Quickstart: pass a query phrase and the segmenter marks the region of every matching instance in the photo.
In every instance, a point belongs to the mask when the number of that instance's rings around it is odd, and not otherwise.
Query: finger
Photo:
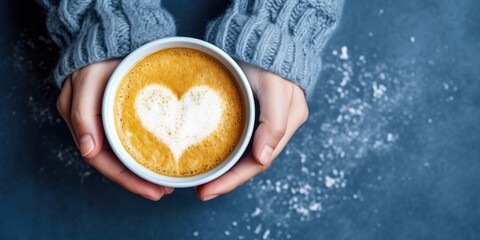
[[[91,65],[86,68],[79,71],[77,75],[72,78],[72,85],[74,90],[73,94],[71,114],[71,122],[76,134],[76,138],[78,146],[83,157],[87,158],[91,158],[97,155],[102,149],[104,138],[101,117],[101,105],[104,90],[111,74],[118,63],[116,62],[108,61],[106,62],[98,63]]]
[[[106,177],[124,188],[129,191],[133,193],[138,194],[153,201],[157,201],[164,195],[166,191],[164,187],[154,184],[143,179],[139,177],[125,167],[115,156],[112,151],[101,151],[98,155],[86,161]],[[174,191],[172,190],[166,190],[169,191]]]
[[[268,168],[268,166],[263,166],[258,164],[251,155],[247,155],[236,165],[224,175],[216,179],[197,188],[197,195],[201,200],[206,201],[214,198],[218,196],[229,192],[236,188],[254,176],[262,172]],[[292,101],[291,110],[289,114],[289,118],[286,132],[284,136],[273,153],[272,158],[277,157],[296,131],[305,121],[308,116],[308,110],[303,93],[300,89],[298,92],[296,90]]]
[[[257,86],[259,87],[256,90],[260,106],[259,125],[254,135],[252,151],[254,159],[259,163],[263,165],[268,165],[272,159],[272,155],[280,141],[284,137],[287,127],[287,123],[290,107],[293,89],[293,84],[273,74],[269,76],[263,76]]]
[[[69,118],[69,114],[71,106],[72,96],[71,81],[70,77],[66,79],[62,89],[57,99],[56,104],[57,109],[62,118]]]
[[[309,115],[309,111],[304,92],[298,86],[294,86],[292,95],[292,99],[290,107],[289,117],[287,131],[284,138],[280,141],[277,147],[274,151],[272,155],[274,159],[279,155],[286,145],[291,138],[295,133],[307,120]]]
[[[71,112],[72,92],[72,88],[71,79],[70,77],[66,79],[61,92],[58,98],[56,103],[57,109],[60,115],[61,115],[68,127],[75,143],[76,143],[76,134],[74,130],[71,125],[70,112]]]

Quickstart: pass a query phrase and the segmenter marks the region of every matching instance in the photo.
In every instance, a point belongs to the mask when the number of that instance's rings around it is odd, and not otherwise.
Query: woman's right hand
[[[90,165],[96,169],[106,177],[128,190],[134,193],[154,201],[158,201],[165,194],[169,194],[173,192],[173,188],[160,186],[142,179],[126,168],[117,158],[104,138],[104,133],[101,115],[101,106],[103,94],[108,81],[111,75],[120,62],[118,59],[114,59],[92,64],[78,70],[65,80],[63,88],[57,100],[57,107],[59,112],[68,126],[75,142],[81,154]]]

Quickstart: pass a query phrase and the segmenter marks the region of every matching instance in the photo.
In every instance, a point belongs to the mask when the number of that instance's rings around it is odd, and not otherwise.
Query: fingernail
[[[272,157],[273,150],[270,146],[266,145],[265,145],[262,150],[260,156],[260,162],[264,165],[268,165],[268,164],[271,160],[271,155]]]
[[[146,195],[142,195],[143,197],[153,201],[158,201],[158,199],[156,199],[153,197]]]
[[[80,146],[80,151],[83,157],[87,155],[93,151],[95,147],[92,137],[89,135],[85,135],[81,137],[79,142]]]
[[[165,193],[166,194],[171,194],[174,190],[174,188],[168,187],[164,187]]]
[[[206,197],[202,200],[204,201],[208,201],[213,199],[219,196],[220,195],[211,195]]]

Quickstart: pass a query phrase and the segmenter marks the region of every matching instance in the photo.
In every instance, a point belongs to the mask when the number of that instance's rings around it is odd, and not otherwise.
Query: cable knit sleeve
[[[235,0],[225,14],[214,20],[207,26],[206,40],[221,48],[234,58],[257,66],[277,74],[292,81],[301,87],[309,95],[319,77],[321,66],[321,60],[320,53],[339,21],[344,0]]]
[[[122,0],[41,0],[40,4],[47,10],[47,28],[52,38],[61,50],[61,56],[54,72],[54,77],[57,85],[61,86],[65,78],[77,69],[92,63],[112,58],[123,57],[146,42],[165,37],[175,35],[175,24],[171,15],[161,7],[161,0],[144,0],[140,1]]]

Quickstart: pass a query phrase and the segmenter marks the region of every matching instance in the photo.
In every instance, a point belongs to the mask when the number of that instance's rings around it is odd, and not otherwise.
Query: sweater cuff
[[[279,75],[293,82],[303,89],[307,96],[309,96],[321,72],[321,60],[320,53],[331,33],[336,22],[335,14],[325,14],[322,9],[318,9],[313,6],[293,4],[299,1],[288,1],[280,12],[273,12],[276,10],[260,11],[250,15],[247,11],[243,11],[241,6],[234,6],[223,16],[210,23],[207,29],[206,40],[222,49],[235,59],[254,65]]]
[[[61,57],[54,71],[54,80],[58,87],[62,87],[64,80],[76,70],[93,63],[102,61],[113,58],[124,57],[137,48],[146,43],[154,40],[175,35],[175,24],[173,18],[169,13],[162,9],[155,10],[138,7],[139,6],[132,6],[128,8],[136,10],[126,13],[121,10],[115,11],[99,8],[95,10],[103,17],[100,19],[85,19],[83,25],[74,37],[70,39],[69,44],[65,44],[65,48],[61,49]],[[67,32],[58,37],[68,38],[70,33]],[[46,24],[51,26],[56,24],[55,18],[53,21]]]

